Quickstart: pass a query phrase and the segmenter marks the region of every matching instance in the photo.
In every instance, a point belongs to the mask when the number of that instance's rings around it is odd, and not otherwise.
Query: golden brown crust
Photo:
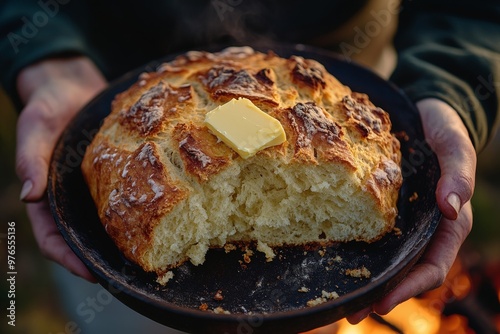
[[[301,58],[302,57],[292,56],[291,60],[295,62],[292,72],[292,76],[295,83],[301,84],[302,83],[314,90],[323,89],[326,87],[326,83],[324,79],[324,70],[319,66],[317,62]]]
[[[147,137],[158,133],[162,131],[165,120],[171,118],[175,118],[182,109],[191,107],[192,103],[192,89],[190,85],[185,85],[178,87],[174,87],[162,81],[161,81],[144,92],[141,96],[135,103],[120,110],[119,117],[119,123],[129,131],[135,131],[142,136]]]
[[[244,97],[252,100],[258,104],[266,104],[272,106],[276,106],[279,104],[275,96],[275,90],[274,83],[270,78],[271,69],[266,68],[260,69],[257,73],[252,73],[245,69],[238,69],[237,67],[229,65],[213,66],[206,71],[200,72],[198,76],[205,88],[210,94],[213,100],[224,103],[234,98]]]
[[[353,92],[328,73],[322,65],[315,61],[293,56],[288,59],[281,58],[271,52],[267,54],[256,52],[249,48],[230,48],[218,53],[190,52],[160,66],[155,72],[143,73],[132,87],[116,96],[110,113],[85,155],[82,170],[99,212],[99,216],[107,231],[126,256],[146,269],[160,272],[167,267],[153,267],[145,254],[151,247],[154,230],[179,205],[189,199],[193,189],[202,186],[232,166],[242,163],[242,158],[213,135],[203,123],[206,112],[234,98],[244,97],[281,122],[288,140],[283,144],[265,149],[250,159],[266,159],[279,162],[283,165],[335,165],[348,171],[359,183],[364,192],[371,197],[386,218],[386,230],[391,231],[396,214],[395,205],[401,182],[399,142],[390,132],[391,124],[387,113],[373,105],[365,94]],[[185,260],[185,256],[168,265],[173,266]],[[369,242],[374,238],[358,238]]]
[[[198,127],[192,124],[187,124],[181,123],[175,126],[173,133],[173,137],[178,144],[180,155],[186,167],[186,172],[198,178],[200,182],[208,180],[211,175],[218,173],[232,162],[233,151],[223,143],[218,141],[216,137],[208,132],[206,127]]]
[[[98,208],[98,212],[106,230],[126,257],[133,259],[138,259],[150,245],[153,230],[161,216],[172,209],[176,204],[188,196],[188,191],[180,184],[174,181],[161,161],[156,144],[152,142],[145,142],[134,151],[125,150],[113,145],[106,140],[97,138],[94,142],[99,142],[88,154],[82,165],[85,177]]]
[[[319,161],[329,163],[333,162],[342,163],[352,169],[356,169],[351,152],[347,144],[343,138],[344,134],[341,128],[324,109],[312,102],[301,103],[299,103],[277,114],[277,118],[279,119],[286,130],[289,145],[293,146],[294,153],[293,154],[294,158],[301,162],[319,163]]]

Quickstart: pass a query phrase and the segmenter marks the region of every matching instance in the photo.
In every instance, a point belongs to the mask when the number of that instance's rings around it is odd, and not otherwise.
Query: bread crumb
[[[218,290],[215,294],[213,298],[214,300],[218,301],[222,301],[224,298],[222,294],[222,290]]]
[[[338,293],[334,291],[332,292],[328,292],[324,290],[322,290],[322,296],[315,299],[307,301],[307,306],[310,307],[314,306],[319,305],[328,301],[329,300],[335,299],[339,298],[339,297]]]
[[[246,250],[245,248],[245,253],[243,254],[243,258],[244,262],[248,264],[249,263],[251,262],[251,256],[253,255],[253,251],[247,248]]]
[[[158,276],[156,282],[164,286],[166,285],[168,281],[174,277],[174,276],[173,272],[169,271],[167,271],[167,272],[163,274]]]
[[[300,287],[302,288],[298,289],[298,292],[302,292],[305,293],[310,291],[309,288],[305,287]]]
[[[328,299],[335,299],[339,298],[339,297],[338,293],[334,291],[332,292],[328,292],[324,290],[322,290],[322,297]]]
[[[208,304],[204,303],[202,303],[199,307],[200,310],[204,311],[208,310]]]
[[[350,269],[346,269],[345,274],[349,276],[360,278],[370,278],[371,274],[371,272],[364,266],[360,267],[362,268]]]
[[[230,312],[226,310],[225,311],[222,307],[218,307],[214,309],[213,308],[213,312],[217,314],[230,314]]]
[[[418,199],[418,194],[419,193],[415,192],[409,197],[409,202],[413,202]]]
[[[333,265],[335,262],[338,263],[342,262],[342,258],[338,255],[334,258],[330,258],[327,263],[329,264],[327,265]]]
[[[270,247],[265,243],[259,240],[257,244],[257,250],[265,254],[266,260],[266,262],[269,262],[273,260],[276,255],[275,254],[272,248]]]
[[[396,236],[398,236],[402,235],[402,232],[400,228],[396,227],[395,228],[394,226],[393,231]]]
[[[325,257],[324,256],[326,253],[326,249],[324,248],[319,250],[318,249],[318,253],[321,257]]]
[[[403,140],[407,142],[410,139],[408,134],[404,131],[398,131],[400,132],[396,132],[395,135],[399,140]]]
[[[225,254],[226,253],[228,253],[232,251],[237,249],[237,248],[234,244],[228,243],[224,245]]]

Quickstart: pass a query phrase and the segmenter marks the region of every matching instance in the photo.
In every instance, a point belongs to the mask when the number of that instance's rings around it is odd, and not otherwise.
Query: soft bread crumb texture
[[[306,305],[309,307],[311,307],[319,305],[324,303],[330,300],[339,298],[339,297],[338,293],[334,291],[330,292],[328,292],[324,290],[322,290],[322,292],[321,296],[311,300],[307,301]]]
[[[348,269],[346,270],[345,274],[352,277],[361,278],[370,278],[371,276],[371,272],[364,266],[360,267],[362,268]]]
[[[126,257],[148,271],[154,271],[161,275],[188,260],[197,265],[202,264],[209,248],[240,242],[257,243],[259,249],[269,259],[273,258],[273,247],[356,240],[372,242],[392,230],[395,221],[398,192],[402,182],[399,142],[391,133],[391,124],[387,113],[371,103],[365,94],[353,92],[331,75],[318,62],[295,56],[285,59],[270,52],[266,54],[245,47],[227,49],[217,53],[191,52],[159,67],[155,72],[143,73],[135,85],[116,96],[110,113],[87,150],[82,165],[83,173],[105,229]],[[266,113],[280,121],[288,139],[282,144],[265,149],[245,160],[210,132],[204,123],[206,113],[234,98],[245,97]]]
[[[172,271],[168,271],[163,274],[158,276],[156,281],[161,285],[165,285],[174,277],[174,273]]]

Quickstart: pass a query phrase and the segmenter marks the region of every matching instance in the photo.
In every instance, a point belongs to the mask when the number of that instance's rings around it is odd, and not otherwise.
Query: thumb
[[[26,102],[26,106],[18,117],[17,132],[16,170],[23,184],[20,197],[27,202],[39,201],[43,196],[46,188],[49,164],[53,150],[59,137],[69,122],[81,107],[105,87],[106,82],[100,73],[90,60],[84,57],[77,57],[73,58],[49,59],[32,65],[21,71],[18,77],[17,84],[20,97]]]
[[[446,218],[453,220],[457,218],[462,206],[470,200],[473,194],[476,165],[476,153],[469,137],[466,129],[462,121],[454,109],[444,102],[436,99],[426,99],[417,103],[417,108],[419,109],[427,142],[437,155],[441,171],[441,176],[437,186],[436,195],[437,203],[441,211]]]
[[[59,126],[62,120],[56,118],[57,114],[61,115],[42,99],[33,99],[27,105],[21,113],[18,119],[17,128],[16,171],[23,185],[20,196],[21,200],[28,202],[38,201],[43,197],[47,184],[47,178],[50,159],[54,147],[63,127]]]

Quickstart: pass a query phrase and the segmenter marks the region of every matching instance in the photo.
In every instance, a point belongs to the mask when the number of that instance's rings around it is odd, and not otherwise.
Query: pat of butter
[[[205,122],[209,129],[222,141],[238,153],[241,157],[245,159],[254,155],[259,151],[269,147],[281,144],[287,139],[281,123],[261,110],[249,100],[245,98],[234,99],[218,107],[206,114]]]

